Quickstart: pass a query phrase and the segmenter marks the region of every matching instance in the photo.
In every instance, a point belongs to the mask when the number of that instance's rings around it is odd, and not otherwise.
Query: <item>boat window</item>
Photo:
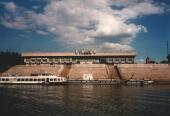
[[[41,79],[38,79],[38,81],[41,81]]]
[[[29,79],[29,81],[33,81],[33,79]]]
[[[18,78],[17,81],[21,81],[22,80]]]
[[[2,81],[5,81],[5,79],[2,79]]]
[[[53,81],[53,79],[50,79],[50,81]]]
[[[25,81],[28,81],[28,79],[25,79]]]
[[[53,80],[56,81],[56,79]]]
[[[8,77],[6,80],[7,81],[9,81]]]
[[[24,79],[21,79],[21,81],[24,81]]]
[[[34,81],[37,81],[37,79],[34,79]]]
[[[1,82],[1,77],[0,80]]]
[[[60,81],[60,79],[57,80]]]

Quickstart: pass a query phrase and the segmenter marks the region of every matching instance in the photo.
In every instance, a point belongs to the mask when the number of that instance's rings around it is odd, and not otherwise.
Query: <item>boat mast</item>
[[[167,39],[167,57],[169,54],[169,43]]]

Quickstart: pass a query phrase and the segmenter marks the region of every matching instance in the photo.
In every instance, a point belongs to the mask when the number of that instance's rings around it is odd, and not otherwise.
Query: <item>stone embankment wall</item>
[[[2,76],[8,76],[12,75],[21,76],[30,76],[32,74],[41,74],[48,73],[56,75],[58,75],[62,72],[60,71],[63,67],[63,65],[47,66],[44,65],[44,66],[39,65],[35,66],[18,65],[12,67],[6,71],[2,73]]]
[[[104,64],[75,64],[73,65],[72,66],[72,67],[68,75],[69,79],[72,80],[83,80],[83,75],[86,74],[91,74],[93,75],[93,79],[95,80],[102,79],[112,79],[116,78],[114,76],[114,68],[112,67],[110,67]]]
[[[127,80],[132,78],[133,79],[139,79],[137,80],[144,79],[150,79],[155,81],[159,83],[170,83],[170,65],[166,64],[120,64],[119,63],[118,68],[123,80]]]
[[[118,78],[117,71],[118,73],[117,69],[116,71],[113,65],[99,64],[74,64],[70,65],[65,65],[45,66],[40,66],[42,65],[34,66],[17,65],[13,67],[3,73],[2,72],[2,76],[16,75],[21,76],[28,76],[32,74],[37,73],[35,74],[49,73],[59,76],[64,76],[71,80],[82,80],[84,74],[92,74],[94,79],[96,80],[101,79],[116,79]],[[169,83],[170,85],[170,65],[166,64],[118,64],[117,67],[118,71],[119,69],[120,75],[120,79],[125,80],[132,79],[130,78],[139,80],[146,79],[154,80],[155,82],[164,83]]]
[[[71,65],[37,65],[33,66],[19,65],[14,66],[7,70],[8,71],[3,72],[2,76],[8,76],[12,75],[21,76],[30,76],[32,74],[42,74],[47,73],[54,74],[54,75],[66,77],[71,80],[83,80],[83,75],[86,74],[92,74],[94,80],[103,79],[114,79],[115,77],[115,73],[113,65],[107,66],[109,65],[101,64],[73,64]]]

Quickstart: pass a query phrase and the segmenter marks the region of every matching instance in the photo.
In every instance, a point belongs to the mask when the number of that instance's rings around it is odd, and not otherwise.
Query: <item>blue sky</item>
[[[95,49],[98,51],[117,51],[121,50],[125,51],[136,50],[137,54],[136,61],[139,62],[144,60],[149,55],[153,60],[160,61],[166,59],[166,43],[168,39],[170,43],[170,35],[169,31],[170,23],[170,0],[84,0],[78,0],[74,1],[68,0],[0,0],[0,50],[6,50],[23,52],[30,51],[54,52],[69,51],[74,51],[77,49]]]

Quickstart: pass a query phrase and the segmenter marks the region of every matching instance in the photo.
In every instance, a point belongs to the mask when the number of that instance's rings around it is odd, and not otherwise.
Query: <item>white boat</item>
[[[132,79],[130,79],[125,82],[127,85],[142,85],[153,84],[155,82],[153,81],[148,79],[142,80]]]
[[[0,77],[0,84],[62,84],[67,83],[67,79],[65,77],[61,77],[52,75],[48,76],[47,75],[43,76],[42,75],[38,76],[12,76],[4,77]]]
[[[153,84],[155,82],[152,80],[144,80],[144,84]]]

